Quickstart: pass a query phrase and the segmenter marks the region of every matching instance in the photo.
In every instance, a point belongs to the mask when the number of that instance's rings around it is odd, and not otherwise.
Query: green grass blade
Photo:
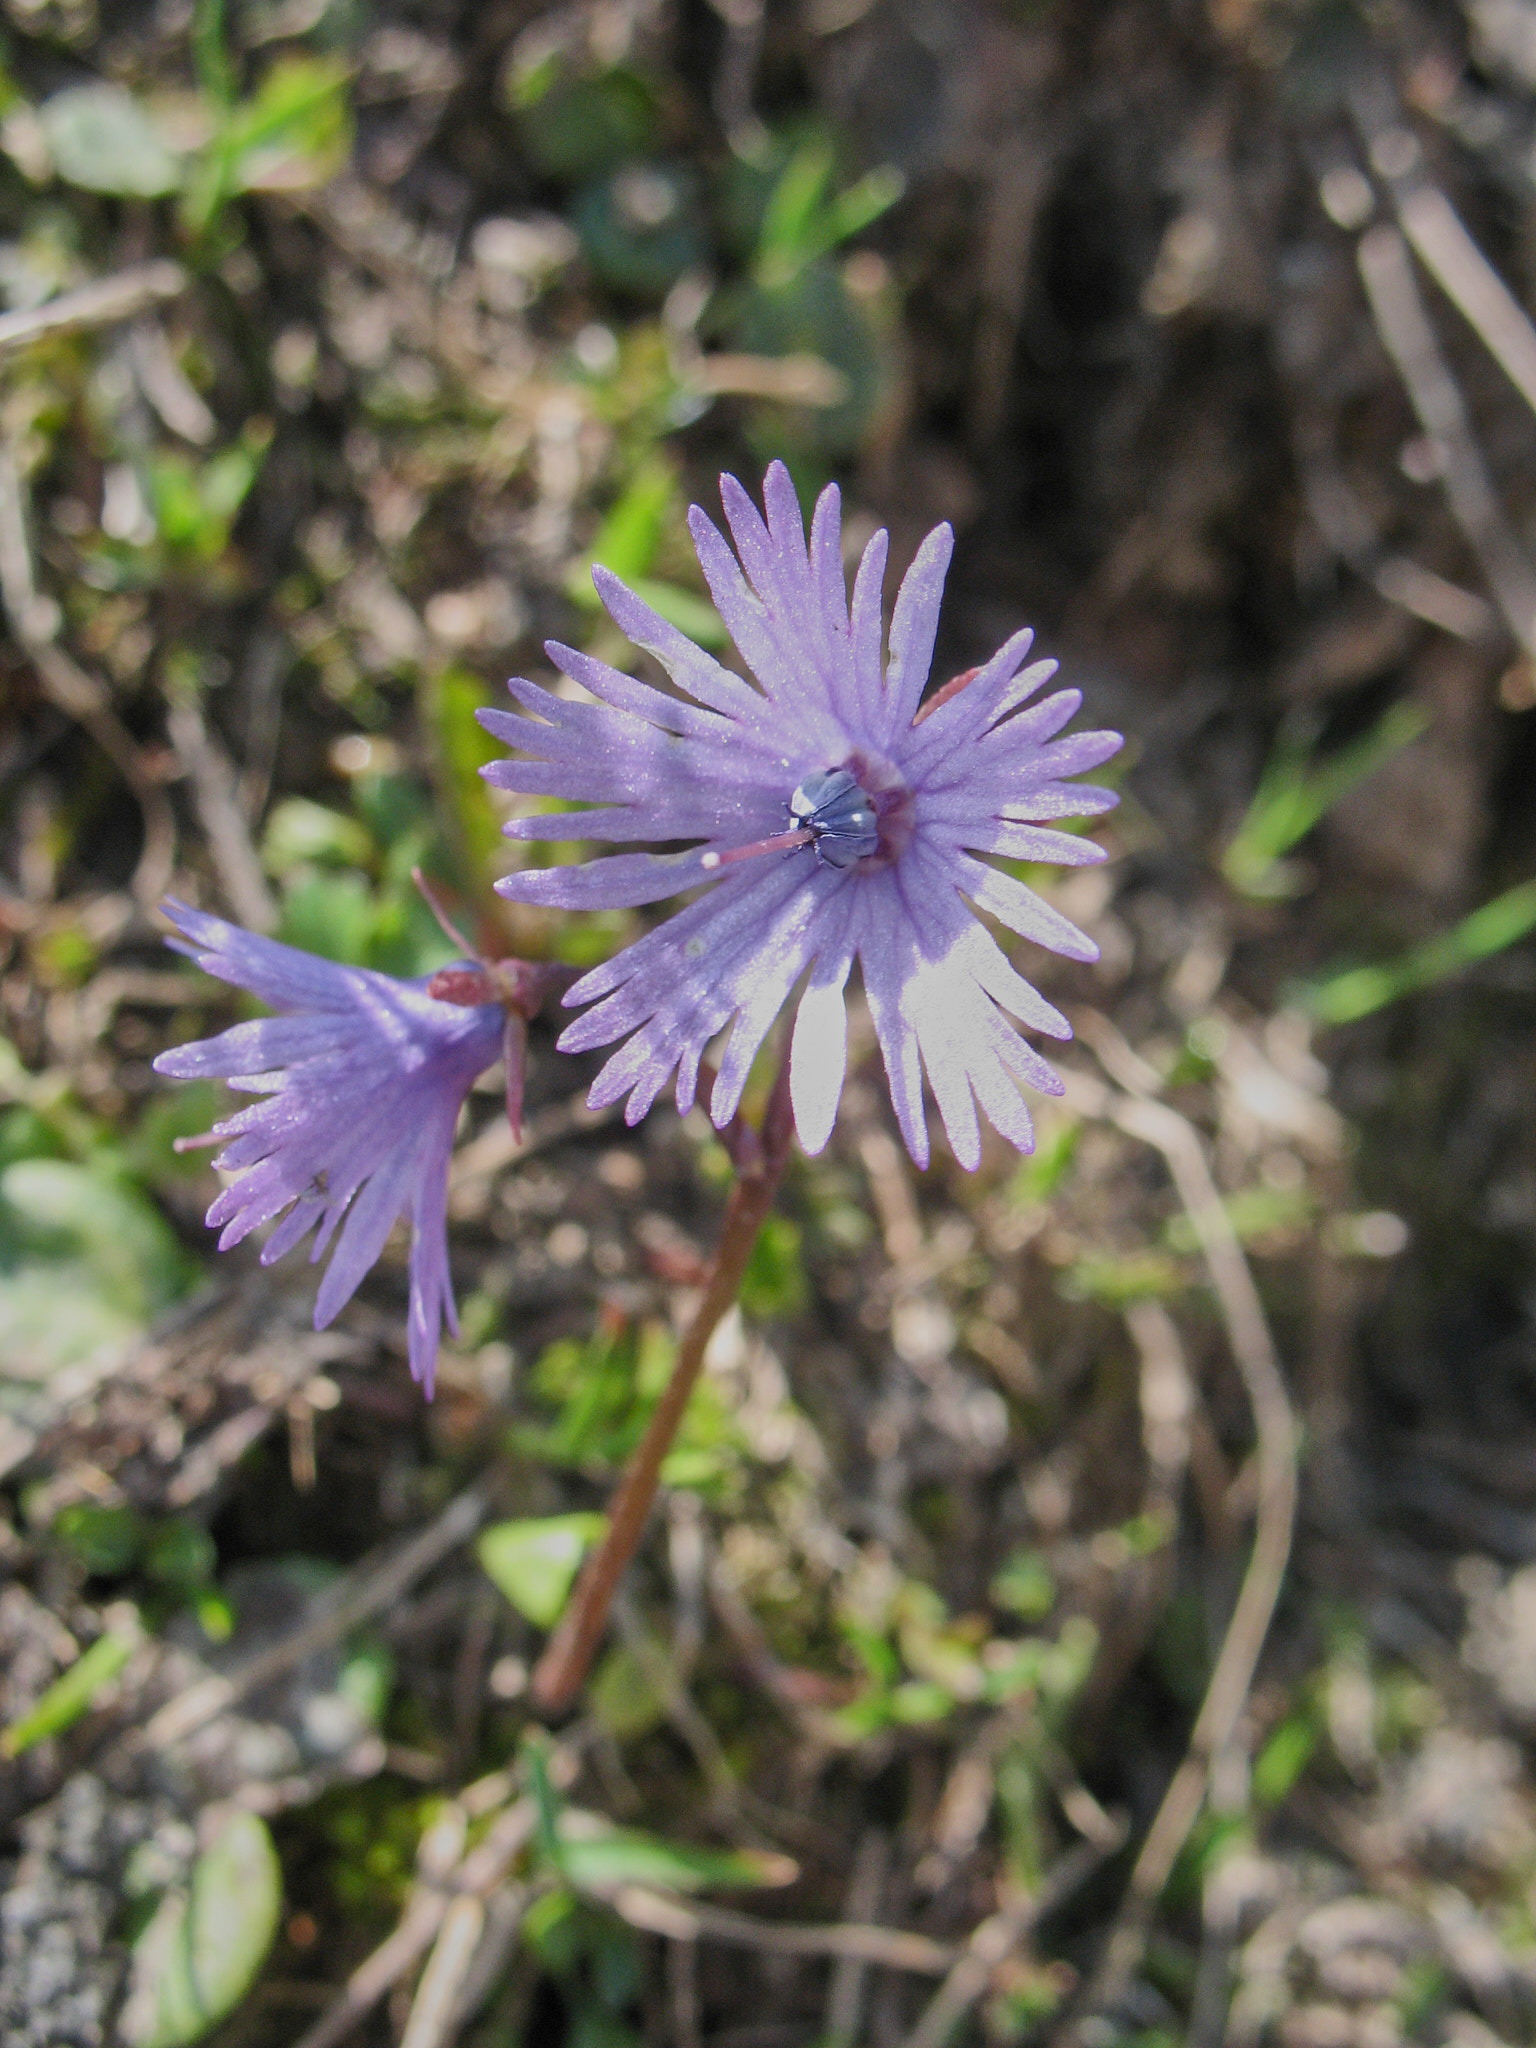
[[[1421,736],[1431,722],[1421,705],[1405,702],[1392,706],[1369,732],[1313,767],[1308,752],[1283,744],[1267,767],[1253,799],[1222,860],[1223,873],[1233,887],[1246,896],[1272,896],[1290,893],[1277,865],[1281,858],[1316,826],[1329,810],[1394,754]]]
[[[32,1709],[8,1726],[0,1737],[0,1756],[12,1759],[44,1740],[67,1729],[87,1711],[98,1693],[124,1667],[135,1646],[134,1639],[122,1633],[108,1633],[99,1638],[46,1690]]]
[[[1391,962],[1347,970],[1302,990],[1300,1003],[1321,1024],[1354,1022],[1415,991],[1432,986],[1513,945],[1536,928],[1536,879],[1507,890],[1447,930]]]

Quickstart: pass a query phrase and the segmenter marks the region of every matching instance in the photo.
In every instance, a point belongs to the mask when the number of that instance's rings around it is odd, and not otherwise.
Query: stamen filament
[[[450,941],[460,947],[466,956],[473,960],[479,960],[481,956],[454,924],[431,885],[427,881],[418,864],[411,869],[412,881],[438,924]]]
[[[708,852],[701,857],[701,866],[708,872],[764,853],[793,850],[812,841],[817,834],[809,827],[769,837],[722,853]]]

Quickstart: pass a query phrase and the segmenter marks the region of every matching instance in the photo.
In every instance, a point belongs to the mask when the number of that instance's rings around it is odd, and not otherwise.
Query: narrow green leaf
[[[900,199],[905,189],[905,176],[893,165],[878,166],[840,194],[825,197],[836,164],[830,139],[816,134],[801,145],[782,170],[766,205],[756,253],[755,276],[759,286],[771,290],[787,285],[807,267],[846,240],[863,231]]]
[[[1317,1731],[1311,1720],[1301,1715],[1293,1715],[1281,1723],[1264,1745],[1252,1767],[1251,1787],[1254,1800],[1261,1807],[1276,1807],[1283,1801],[1307,1767],[1317,1747]]]
[[[799,1871],[791,1859],[776,1853],[751,1850],[720,1850],[670,1842],[635,1830],[587,1835],[578,1816],[563,1816],[559,1829],[561,1866],[568,1881],[578,1889],[602,1893],[633,1883],[687,1894],[707,1889],[778,1887],[793,1882]]]
[[[475,715],[491,701],[481,680],[467,669],[452,665],[437,674],[426,687],[426,709],[441,810],[462,856],[466,877],[474,883],[494,866],[503,844],[500,821],[480,770],[505,750],[479,723]]]
[[[312,189],[340,170],[350,148],[351,122],[346,92],[350,69],[338,60],[299,57],[282,60],[269,72],[253,98],[233,110],[191,175],[184,203],[187,222],[195,234],[207,230],[230,199],[245,191]]]
[[[1430,939],[1393,962],[1347,970],[1298,992],[1301,1006],[1320,1023],[1335,1025],[1356,1021],[1415,991],[1436,985],[1516,943],[1536,928],[1536,883],[1535,879],[1511,888],[1467,916],[1447,932]]]
[[[776,182],[766,208],[759,237],[756,268],[760,283],[771,285],[784,282],[815,255],[815,219],[834,168],[834,151],[828,138],[818,135],[807,140],[792,156]]]
[[[1276,866],[1282,856],[1316,826],[1329,810],[1394,754],[1422,736],[1431,721],[1421,705],[1405,702],[1392,706],[1369,732],[1313,767],[1311,753],[1293,742],[1281,743],[1222,861],[1223,873],[1234,888],[1247,895],[1271,897],[1291,893],[1291,880]]]
[[[350,142],[350,119],[346,96],[351,70],[344,61],[330,58],[293,57],[278,61],[232,123],[224,144],[231,158],[234,190],[306,190],[325,181],[344,161]]]
[[[637,590],[656,560],[671,521],[680,513],[677,479],[669,463],[657,455],[642,463],[603,519],[588,554],[572,570],[564,586],[571,601],[586,610],[597,611],[601,606],[590,575],[594,564],[602,565]],[[692,602],[713,619],[713,611],[699,599]],[[648,587],[663,590],[670,586],[656,584]]]
[[[192,29],[192,53],[197,76],[204,91],[217,106],[227,109],[234,100],[235,80],[225,40],[224,0],[195,0]]]
[[[905,176],[896,166],[884,165],[876,168],[834,199],[826,210],[825,222],[815,253],[820,254],[864,231],[901,199],[906,187]]]
[[[0,1736],[0,1756],[14,1758],[41,1741],[63,1732],[86,1712],[99,1692],[123,1669],[136,1644],[128,1634],[110,1632],[100,1637],[47,1689],[32,1709],[9,1725]]]

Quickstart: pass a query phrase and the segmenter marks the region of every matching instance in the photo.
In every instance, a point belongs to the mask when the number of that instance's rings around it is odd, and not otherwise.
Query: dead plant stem
[[[1203,1253],[1232,1351],[1255,1420],[1258,1492],[1254,1545],[1235,1608],[1182,1762],[1164,1797],[1137,1858],[1116,1925],[1073,2024],[1058,2040],[1075,2041],[1080,2020],[1113,2004],[1140,1963],[1156,1906],[1206,1796],[1213,1763],[1234,1739],[1281,1590],[1293,1535],[1298,1493],[1296,1427],[1274,1343],[1245,1255],[1221,1199],[1198,1135],[1188,1120],[1169,1106],[1138,1094],[1108,1096],[1105,1111],[1123,1130],[1162,1151]],[[1090,1027],[1083,1035],[1098,1047],[1100,1034]]]

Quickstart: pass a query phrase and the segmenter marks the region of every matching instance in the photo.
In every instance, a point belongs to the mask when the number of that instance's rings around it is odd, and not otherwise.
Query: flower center
[[[840,870],[871,864],[886,865],[900,857],[912,834],[913,795],[892,768],[856,755],[843,767],[812,772],[804,777],[786,803],[791,829],[724,852],[708,851],[700,856],[700,868],[709,873],[764,854],[785,853],[810,845],[821,862]]]
[[[797,827],[809,831],[818,858],[826,864],[843,870],[881,851],[880,823],[874,802],[848,767],[810,773],[796,788],[789,800],[788,810]]]

